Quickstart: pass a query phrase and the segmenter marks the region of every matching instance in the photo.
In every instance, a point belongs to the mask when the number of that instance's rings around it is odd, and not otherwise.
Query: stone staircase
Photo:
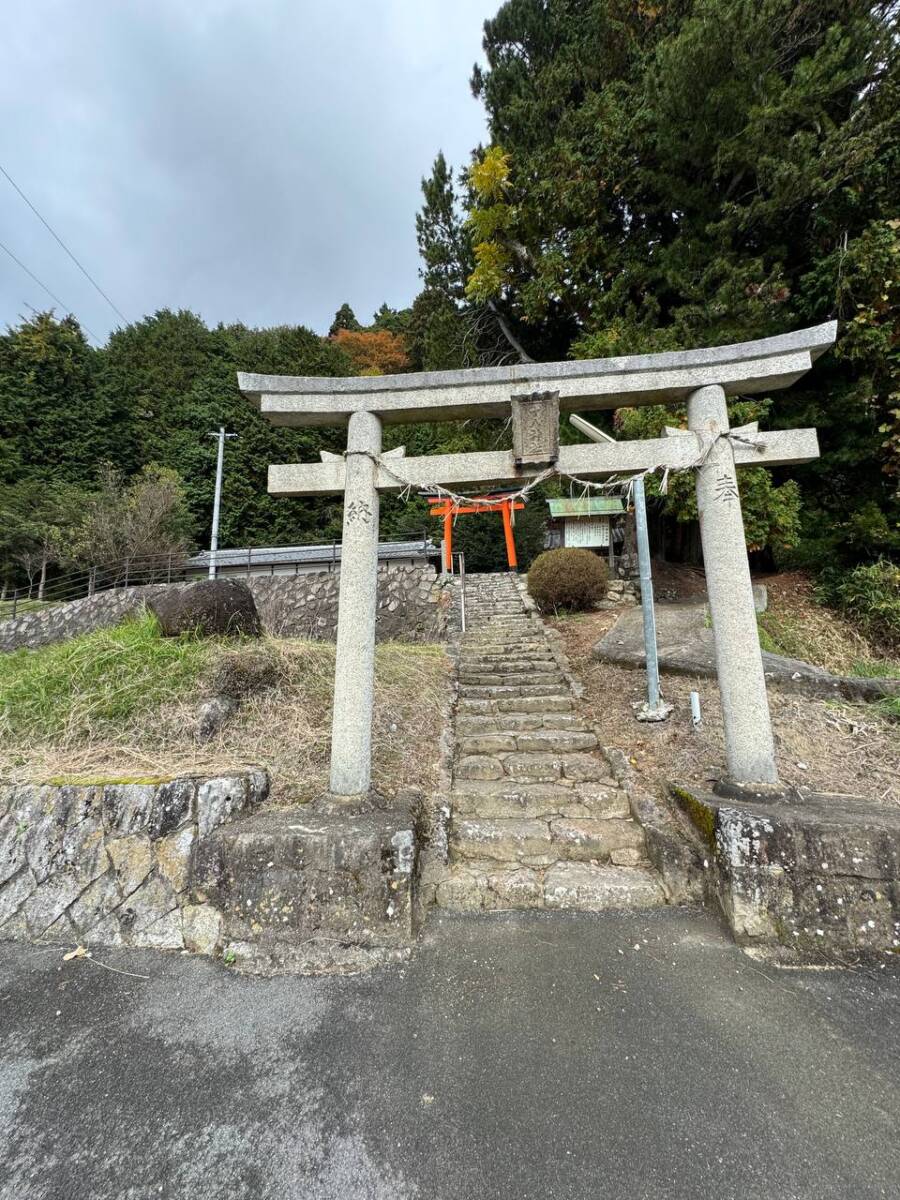
[[[468,575],[466,583],[466,632],[460,640],[454,762],[450,806],[448,866],[435,891],[437,905],[457,909],[535,908],[591,910],[663,904],[663,891],[647,860],[643,828],[631,816],[628,799],[613,778],[593,732],[580,717],[563,663],[537,613],[528,609],[516,576],[504,574]]]

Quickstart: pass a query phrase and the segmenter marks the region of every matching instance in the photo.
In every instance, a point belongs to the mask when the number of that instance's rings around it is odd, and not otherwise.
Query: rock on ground
[[[181,588],[168,590],[150,598],[147,603],[159,622],[162,635],[170,637],[193,633],[203,636],[261,636],[261,624],[252,593],[245,583],[228,579],[209,579]]]

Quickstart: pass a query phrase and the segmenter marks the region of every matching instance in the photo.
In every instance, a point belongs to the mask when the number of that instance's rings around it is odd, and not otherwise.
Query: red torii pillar
[[[443,518],[444,526],[444,570],[449,574],[452,570],[452,528],[455,517],[460,514],[470,514],[489,511],[499,511],[502,517],[509,570],[517,569],[517,559],[512,527],[512,512],[525,509],[524,503],[505,496],[471,497],[471,504],[464,504],[442,497],[429,498],[429,502],[432,506],[430,516]]]

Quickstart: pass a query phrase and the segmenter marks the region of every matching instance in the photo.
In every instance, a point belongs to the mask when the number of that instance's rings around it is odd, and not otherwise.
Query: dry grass
[[[263,765],[273,778],[272,799],[277,804],[307,801],[327,786],[334,650],[333,644],[266,638],[260,645],[239,647],[206,642],[202,669],[191,686],[161,687],[158,702],[138,706],[131,714],[110,719],[98,712],[97,697],[81,690],[68,697],[64,720],[55,722],[51,732],[38,735],[20,726],[13,735],[7,727],[0,748],[0,777],[14,781],[72,778],[140,778],[233,770],[242,766]],[[442,715],[448,698],[449,663],[441,647],[388,643],[377,647],[373,774],[375,785],[388,794],[410,785],[432,791],[437,782]],[[199,704],[211,694],[213,680],[221,677],[230,657],[244,653],[271,660],[275,684],[249,695],[215,738],[200,745],[194,737]]]
[[[871,641],[848,619],[834,610],[816,603],[810,579],[802,573],[793,572],[765,579],[768,592],[768,610],[759,618],[764,642],[768,636],[767,649],[813,663],[837,674],[900,674],[900,664],[884,649]]]
[[[590,650],[616,620],[616,613],[597,613],[558,620],[552,624],[561,631],[573,671],[585,687],[584,703],[587,715],[597,724],[604,744],[623,750],[648,789],[660,795],[670,779],[707,784],[725,772],[724,740],[718,689],[713,679],[663,676],[663,696],[675,705],[675,713],[661,725],[636,722],[633,708],[647,698],[644,672],[597,662]],[[769,694],[780,777],[788,784],[827,791],[852,793],[890,804],[900,804],[900,725],[883,718],[874,706],[811,699],[770,687]],[[690,721],[689,694],[693,690],[700,692],[703,714],[702,728],[695,732]]]

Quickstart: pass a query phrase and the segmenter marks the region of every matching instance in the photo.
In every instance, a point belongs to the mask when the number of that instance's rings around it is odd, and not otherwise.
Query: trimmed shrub
[[[608,580],[608,568],[605,561],[587,549],[563,548],[543,552],[534,560],[527,577],[528,590],[540,610],[544,612],[559,609],[578,611],[590,609],[605,596]]]

